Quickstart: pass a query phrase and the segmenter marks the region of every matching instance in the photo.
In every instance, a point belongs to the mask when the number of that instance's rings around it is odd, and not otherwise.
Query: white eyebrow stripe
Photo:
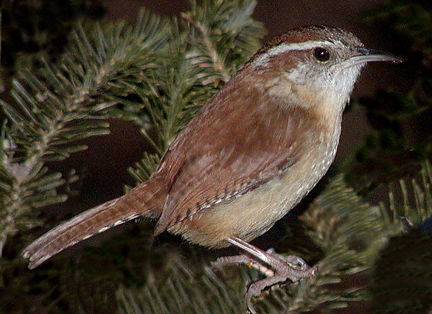
[[[325,45],[331,45],[335,43],[327,41],[305,41],[307,42],[293,43],[289,44],[283,43],[271,48],[256,59],[252,63],[252,67],[264,66],[268,62],[270,57],[278,55],[284,53],[288,51],[303,50],[308,50],[317,47]]]

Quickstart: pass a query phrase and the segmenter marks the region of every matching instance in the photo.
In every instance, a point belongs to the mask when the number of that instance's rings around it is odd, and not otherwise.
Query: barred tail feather
[[[149,195],[149,189],[144,185],[136,188],[124,196],[118,198],[107,202],[86,211],[80,214],[68,221],[58,226],[36,240],[23,251],[23,257],[29,259],[29,268],[32,269],[38,266],[56,254],[73,245],[98,233],[103,232],[113,227],[139,217],[146,216],[144,217],[157,218],[159,215],[159,210],[148,206],[150,200],[160,193]],[[157,196],[154,201],[157,203]]]

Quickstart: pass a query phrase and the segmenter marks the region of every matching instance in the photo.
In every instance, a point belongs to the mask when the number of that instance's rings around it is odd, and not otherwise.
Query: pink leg
[[[240,263],[249,264],[256,267],[268,277],[264,279],[255,282],[250,285],[247,291],[246,300],[249,313],[257,314],[250,300],[254,297],[258,297],[267,288],[277,284],[282,283],[288,280],[295,282],[301,279],[311,277],[318,267],[309,267],[304,260],[299,257],[293,255],[283,256],[276,254],[272,248],[266,252],[236,237],[226,239],[228,242],[244,251],[248,253],[242,255],[218,258],[213,264],[214,265],[238,264]],[[273,272],[267,267],[263,265],[263,263],[271,268]]]

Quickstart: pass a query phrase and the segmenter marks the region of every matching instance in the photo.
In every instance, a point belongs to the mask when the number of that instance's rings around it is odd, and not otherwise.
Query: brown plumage
[[[367,61],[398,61],[395,57],[383,54],[371,55],[354,35],[335,28],[323,27],[306,27],[291,31],[276,38],[257,52],[239,71],[201,110],[169,147],[152,177],[124,196],[89,210],[54,229],[30,245],[24,252],[24,256],[30,260],[29,268],[34,268],[58,252],[88,237],[131,219],[139,217],[149,217],[158,220],[155,231],[156,235],[166,230],[181,235],[191,242],[210,247],[225,247],[237,242],[226,240],[237,238],[248,241],[264,233],[302,199],[327,171],[334,157],[339,139],[342,113],[361,68]]]

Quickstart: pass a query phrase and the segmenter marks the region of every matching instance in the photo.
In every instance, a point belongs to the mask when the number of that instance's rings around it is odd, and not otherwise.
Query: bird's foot
[[[267,277],[263,279],[252,283],[247,290],[246,300],[248,311],[253,314],[257,314],[252,303],[252,299],[256,297],[260,297],[263,292],[267,289],[278,284],[284,283],[289,280],[293,282],[299,281],[300,279],[313,277],[317,269],[317,266],[311,267],[301,258],[295,255],[283,256],[278,254],[272,249],[267,250],[266,252],[238,238],[230,238],[229,242],[247,252],[248,254],[218,258],[211,266],[224,266],[230,264],[244,264],[257,269]]]

